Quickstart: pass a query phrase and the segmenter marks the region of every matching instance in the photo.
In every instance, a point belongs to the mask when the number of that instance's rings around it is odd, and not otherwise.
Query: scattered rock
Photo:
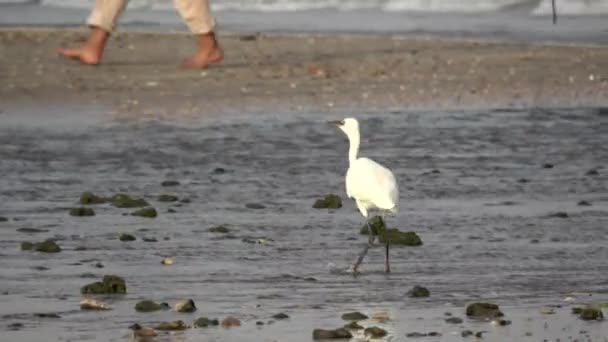
[[[377,321],[382,323],[385,322],[389,320],[389,317],[387,312],[374,312],[371,316],[371,318]]]
[[[351,322],[345,325],[344,326],[345,329],[356,330],[360,330],[364,328],[364,327],[360,325],[355,321],[351,321]]]
[[[168,194],[162,194],[158,196],[158,201],[163,202],[175,202],[179,200],[177,196],[172,195]]]
[[[450,317],[446,319],[445,320],[446,323],[455,324],[459,324],[463,323],[463,319],[458,317]]]
[[[375,326],[373,327],[369,327],[364,330],[364,332],[365,336],[369,336],[372,338],[381,338],[387,335],[387,331],[381,328]]]
[[[158,240],[156,238],[152,237],[144,237],[141,239],[145,242],[157,242]]]
[[[241,325],[241,324],[240,320],[234,317],[230,316],[227,316],[221,323],[222,327],[227,328],[237,327]]]
[[[102,197],[98,196],[91,192],[83,192],[80,197],[79,202],[80,204],[85,205],[89,205],[102,204],[107,202],[107,199]]]
[[[430,296],[430,292],[427,288],[420,286],[416,285],[407,293],[409,297],[418,298],[428,297]]]
[[[8,325],[8,329],[13,331],[18,330],[24,327],[24,324],[22,323],[16,322]]]
[[[218,233],[222,233],[224,234],[229,233],[229,229],[226,227],[222,225],[214,227],[213,227],[209,229],[209,232]]]
[[[60,319],[61,317],[59,314],[55,313],[34,313],[33,316],[39,318],[47,318],[56,319]]]
[[[175,320],[177,321],[162,322],[158,324],[155,328],[155,329],[165,331],[174,331],[185,330],[189,328],[182,320]]]
[[[478,338],[482,338],[483,336],[483,331],[479,331],[475,333],[475,337]]]
[[[35,266],[31,268],[34,270],[39,271],[46,271],[51,269],[45,266]]]
[[[226,170],[225,169],[221,167],[219,167],[215,168],[212,172],[214,174],[219,175],[217,174],[222,174],[226,173]]]
[[[550,169],[554,167],[554,165],[550,163],[544,163],[542,167],[546,169]]]
[[[107,275],[103,277],[102,282],[96,282],[86,285],[81,288],[81,294],[126,294],[126,284],[123,278],[115,275]]]
[[[262,209],[267,208],[263,205],[258,203],[247,203],[245,206],[250,209]]]
[[[385,229],[384,232],[379,235],[379,241],[382,243],[390,242],[391,245],[414,246],[419,246],[423,244],[419,236],[414,232],[402,232],[397,229]]]
[[[24,251],[28,251],[33,250],[34,246],[34,243],[29,242],[25,241],[21,243],[21,250]]]
[[[466,311],[466,315],[469,317],[481,319],[488,318],[493,318],[500,317],[504,316],[504,315],[496,304],[490,303],[480,302],[476,302],[478,303],[473,303],[467,306]]]
[[[256,321],[256,325],[259,326],[261,326],[265,324],[263,321]]]
[[[51,240],[44,240],[46,241],[36,243],[26,242],[21,242],[21,250],[28,251],[34,251],[46,253],[57,253],[61,251],[60,247],[55,241]]]
[[[349,339],[353,337],[351,333],[347,330],[343,328],[339,328],[337,329],[332,330],[318,329],[314,329],[313,332],[313,339],[315,340],[330,339]]]
[[[313,205],[313,208],[318,209],[337,209],[342,207],[342,203],[341,199],[338,195],[332,194],[328,194],[322,198],[315,201]]]
[[[599,171],[596,169],[591,169],[587,171],[585,175],[590,176],[595,176],[599,175]]]
[[[350,313],[345,313],[341,316],[343,320],[354,321],[356,321],[368,319],[368,316],[362,313],[358,312],[348,312]]]
[[[158,335],[154,329],[141,327],[139,324],[136,323],[130,326],[129,325],[129,329],[133,330],[133,336],[135,340],[148,341],[148,339],[154,337]]]
[[[170,180],[166,180],[161,183],[161,186],[166,187],[179,186],[180,184],[180,182],[178,181]]]
[[[81,217],[88,216],[95,216],[95,213],[93,209],[92,208],[82,207],[79,207],[75,208],[71,208],[69,212],[70,215],[73,216]]]
[[[556,213],[552,213],[546,216],[549,218],[567,218],[570,216],[565,212],[554,212]]]
[[[579,317],[583,320],[603,320],[603,314],[600,308],[598,307],[587,305],[589,306],[586,306],[581,309]]]
[[[219,325],[219,321],[216,319],[209,319],[206,317],[200,317],[194,322],[194,326],[199,327],[217,326]]]
[[[177,213],[177,211],[175,209],[171,208],[167,209],[167,212],[170,213]]]
[[[465,330],[461,332],[461,336],[464,337],[468,337],[474,334],[473,333],[471,330]]]
[[[493,320],[492,323],[493,324],[501,326],[506,326],[511,324],[511,322],[510,320],[500,319],[498,320]]]
[[[589,206],[593,205],[589,202],[585,200],[582,200],[578,202],[577,205],[580,206]]]
[[[49,231],[47,229],[29,228],[18,228],[17,231],[23,233],[29,234],[33,234],[47,232]]]
[[[155,208],[151,207],[148,207],[137,210],[130,215],[142,217],[153,218],[157,217],[157,212]]]
[[[150,300],[144,300],[137,303],[136,303],[135,307],[134,307],[137,312],[150,312],[157,311],[163,309],[163,306]]]
[[[162,259],[161,264],[166,265],[173,265],[174,262],[172,258],[166,257]]]
[[[183,300],[177,303],[176,302],[175,309],[176,311],[182,313],[190,313],[196,311],[197,309],[193,300],[191,299],[186,299],[188,300]]]
[[[126,194],[119,193],[112,196],[110,200],[111,204],[119,208],[131,208],[144,207],[149,205],[148,202],[143,199],[139,199],[133,198]]]
[[[83,310],[111,310],[111,308],[106,304],[102,302],[92,299],[87,298],[80,301],[80,308]]]
[[[135,241],[136,240],[135,236],[132,235],[127,233],[121,233],[119,236],[119,240],[125,242],[131,241]]]
[[[104,265],[100,262],[98,262],[93,265],[95,268],[104,268]]]
[[[525,178],[521,178],[516,182],[521,183],[529,183],[530,181],[530,180]]]
[[[8,218],[0,216],[0,222],[7,222],[8,220]]]
[[[408,333],[407,332],[406,337],[411,338],[415,338],[426,337],[427,335],[426,333],[414,332],[410,333]]]
[[[287,314],[283,313],[279,313],[274,315],[271,317],[277,320],[289,319],[288,318],[290,317]]]

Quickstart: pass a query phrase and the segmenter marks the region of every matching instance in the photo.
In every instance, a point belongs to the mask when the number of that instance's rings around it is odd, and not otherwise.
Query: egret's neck
[[[349,163],[353,163],[357,158],[358,153],[360,144],[360,136],[358,131],[356,132],[352,132],[348,135],[349,141]]]

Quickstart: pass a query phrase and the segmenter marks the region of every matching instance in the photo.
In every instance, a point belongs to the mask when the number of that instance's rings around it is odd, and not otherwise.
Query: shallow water
[[[358,278],[344,272],[367,240],[357,232],[364,221],[351,201],[345,199],[343,176],[347,166],[347,144],[340,131],[324,123],[331,115],[262,115],[203,119],[182,125],[157,122],[142,124],[119,122],[56,126],[6,119],[0,126],[0,215],[10,219],[0,223],[0,291],[1,341],[124,341],[133,322],[150,325],[163,320],[183,319],[189,325],[197,316],[222,317],[235,314],[244,324],[236,329],[209,328],[164,335],[162,341],[310,341],[314,327],[335,328],[345,323],[339,317],[345,311],[388,312],[390,322],[362,322],[385,327],[390,333],[386,340],[403,341],[406,333],[436,331],[443,334],[427,340],[459,341],[462,329],[485,330],[484,340],[552,340],[572,336],[594,341],[605,341],[608,322],[584,322],[569,313],[572,303],[608,302],[608,219],[608,116],[596,109],[523,111],[505,110],[442,113],[424,112],[360,114],[363,153],[393,168],[401,189],[400,211],[387,219],[389,225],[418,232],[425,244],[421,247],[391,248],[391,275],[383,274],[383,248],[372,248]],[[95,217],[72,217],[67,214],[84,190],[108,196],[119,191],[146,198],[160,213],[155,220],[124,215],[132,210],[97,205]],[[105,312],[82,312],[78,306],[81,286],[99,279],[105,274],[117,274],[127,279],[128,295],[106,299],[114,310]],[[444,324],[444,311],[463,318],[465,305],[474,299],[497,302],[513,324],[504,328],[466,320],[462,325]],[[143,314],[134,312],[133,305],[144,298],[172,304],[183,298],[193,298],[199,309],[195,314],[178,314],[171,311]],[[45,255],[20,250],[20,241],[38,241],[57,237],[62,253]],[[315,199],[331,191],[344,197],[344,208],[333,211],[311,209]],[[431,298],[411,299],[405,293],[416,284],[430,288]],[[190,203],[166,204],[155,200],[163,192],[190,199]],[[257,328],[255,321],[267,321],[277,312],[285,312],[292,318]],[[210,227],[225,224],[235,238],[207,231]],[[555,315],[541,316],[540,306],[562,304]],[[121,231],[135,234],[137,242],[121,242],[116,238]],[[41,233],[27,234],[15,231],[24,227],[48,230]],[[161,187],[162,180],[179,180],[178,187]],[[175,258],[174,266],[159,264],[164,255]],[[34,313],[58,313],[61,318],[39,318]],[[548,217],[555,212],[568,212],[568,218]],[[264,209],[248,209],[247,203],[264,204]],[[266,239],[264,244],[246,243],[244,239]],[[24,323],[21,329],[9,329],[11,323]],[[155,237],[159,242],[143,242],[142,237]],[[592,206],[577,206],[579,200],[589,201]]]

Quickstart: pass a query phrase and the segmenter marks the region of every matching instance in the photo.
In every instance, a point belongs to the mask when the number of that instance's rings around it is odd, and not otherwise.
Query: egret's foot
[[[60,48],[56,51],[63,56],[70,59],[76,60],[86,65],[98,65],[100,61],[101,57],[101,52],[95,50],[91,48],[84,47],[80,48],[66,48],[68,49]]]

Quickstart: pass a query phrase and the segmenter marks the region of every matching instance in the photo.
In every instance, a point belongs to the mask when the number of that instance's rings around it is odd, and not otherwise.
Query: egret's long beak
[[[344,121],[342,120],[337,120],[333,121],[329,121],[326,123],[338,126],[340,126],[344,124]]]

